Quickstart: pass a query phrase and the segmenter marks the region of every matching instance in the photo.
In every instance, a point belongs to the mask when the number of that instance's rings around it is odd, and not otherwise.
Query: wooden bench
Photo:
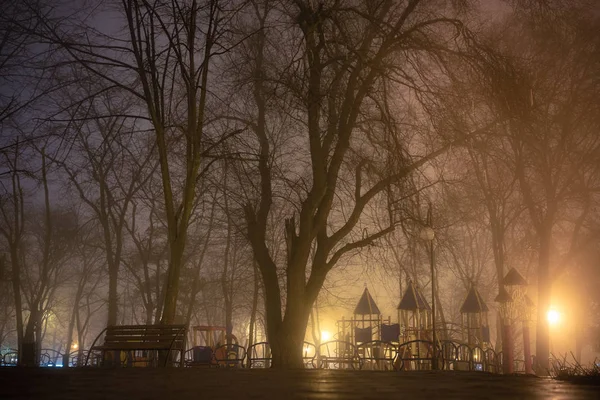
[[[129,358],[132,352],[141,351],[146,352],[146,356],[142,360],[128,359],[130,364],[141,361],[147,365],[157,365],[158,357],[159,352],[166,352],[163,356],[165,367],[174,353],[179,352],[179,363],[182,368],[184,364],[184,357],[186,334],[186,325],[121,325],[119,326],[109,326],[102,331],[94,341],[87,356],[85,365],[88,365],[90,354],[96,351],[101,352],[101,365],[107,365],[107,355],[115,353],[119,360],[113,360],[112,364],[121,364],[120,352],[127,352]],[[94,346],[103,333],[106,333],[103,345]]]

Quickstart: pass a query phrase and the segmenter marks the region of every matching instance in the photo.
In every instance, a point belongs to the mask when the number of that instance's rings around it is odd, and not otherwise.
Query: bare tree
[[[417,114],[426,111],[419,107],[419,97],[431,96],[445,71],[440,61],[447,47],[442,38],[456,35],[463,27],[459,21],[443,15],[441,3],[403,2],[388,1],[364,4],[339,2],[321,3],[302,1],[277,3],[281,11],[271,1],[253,3],[255,32],[238,66],[245,66],[247,94],[254,101],[249,109],[236,109],[238,115],[248,115],[247,119],[238,117],[255,135],[253,144],[257,149],[252,167],[247,162],[245,173],[248,177],[259,176],[259,182],[250,187],[245,209],[247,232],[264,283],[268,337],[273,351],[273,367],[302,367],[302,346],[312,306],[328,274],[342,257],[371,244],[393,230],[397,221],[392,215],[381,229],[370,223],[373,201],[388,194],[389,189],[445,150],[444,145],[426,141],[423,135],[417,135]],[[284,228],[286,256],[274,258],[276,245],[268,240],[270,230]],[[281,207],[286,209],[284,223],[271,221],[272,214]]]
[[[206,132],[207,104],[209,97],[210,66],[214,57],[227,50],[219,45],[220,37],[226,34],[225,26],[235,8],[235,2],[214,0],[203,2],[192,0],[151,3],[139,0],[123,0],[117,8],[126,26],[125,32],[102,32],[82,22],[62,21],[58,23],[45,18],[41,34],[43,38],[64,49],[67,58],[86,69],[104,84],[97,92],[116,91],[122,96],[128,96],[138,102],[137,113],[127,115],[143,118],[152,128],[158,154],[169,248],[169,260],[162,322],[169,323],[175,319],[180,278],[188,229],[197,194],[197,179],[203,166],[205,154],[212,149],[211,144],[219,141],[218,137]]]
[[[103,241],[95,236],[95,229],[86,229],[80,227],[78,239],[76,241],[75,257],[71,260],[76,265],[71,265],[70,273],[70,277],[75,283],[75,291],[70,293],[71,309],[66,336],[65,352],[63,354],[63,367],[71,366],[70,365],[74,340],[74,334],[78,324],[79,317],[82,300],[90,290],[90,287],[95,288],[102,274],[100,273],[101,267],[105,264],[102,253],[99,248],[95,247],[94,242],[96,240]],[[82,366],[83,358],[84,343],[81,339],[81,334],[77,332],[78,336],[77,345],[77,366]]]
[[[4,162],[10,172],[10,178],[8,182],[2,179],[2,193],[0,197],[0,208],[2,220],[0,230],[9,250],[10,270],[10,278],[12,285],[12,294],[14,299],[18,353],[22,354],[23,336],[24,329],[21,280],[22,258],[22,246],[25,227],[24,190],[21,181],[22,146],[17,139],[15,145],[2,151]]]
[[[66,110],[67,115],[63,138],[69,138],[70,146],[53,160],[60,165],[68,179],[68,183],[98,221],[102,230],[109,277],[108,300],[108,324],[116,324],[118,313],[118,280],[124,243],[125,223],[131,209],[133,196],[143,187],[151,174],[151,161],[153,157],[152,145],[138,132],[134,124],[123,115],[128,113],[129,107],[124,101],[113,98],[109,92],[94,96],[96,90],[88,77],[86,86],[85,81],[80,82],[84,92],[90,94],[90,102],[80,102],[78,107]],[[55,119],[54,124],[63,123]]]
[[[546,2],[539,14],[523,15],[513,21],[519,36],[520,48],[508,47],[504,40],[499,47],[513,58],[497,66],[489,74],[496,101],[495,111],[511,117],[506,129],[515,173],[524,205],[537,237],[537,302],[536,357],[538,373],[547,373],[549,358],[549,329],[546,313],[550,305],[552,282],[567,265],[572,264],[574,255],[591,242],[580,240],[586,231],[585,223],[592,205],[597,202],[597,163],[593,162],[600,147],[597,131],[600,104],[597,99],[598,43],[596,35],[590,36],[598,27],[597,22],[589,18],[585,8],[575,9],[554,6],[561,2]],[[562,240],[557,239],[560,230]]]

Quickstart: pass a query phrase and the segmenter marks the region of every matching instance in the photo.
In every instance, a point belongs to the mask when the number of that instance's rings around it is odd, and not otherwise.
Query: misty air
[[[600,377],[600,3],[591,0],[10,0],[0,4],[0,388],[3,398],[85,399],[246,398],[348,399],[447,398],[596,398]]]

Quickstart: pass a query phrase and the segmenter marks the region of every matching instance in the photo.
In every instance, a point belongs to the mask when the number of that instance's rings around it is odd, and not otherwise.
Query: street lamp
[[[561,314],[556,309],[552,308],[550,308],[547,312],[546,316],[548,323],[550,327],[554,327],[558,326],[561,321]],[[548,338],[549,336],[549,344],[551,355],[553,351],[552,340],[552,332],[549,331]]]
[[[435,235],[433,228],[431,204],[429,204],[427,215],[427,221],[425,226],[421,229],[420,238],[429,242],[429,247],[431,278],[431,291],[432,303],[431,307],[432,313],[432,339],[433,343],[432,350],[432,370],[437,370],[437,345],[436,322],[436,312],[435,289],[435,261],[433,247],[433,242]]]
[[[553,309],[550,309],[547,313],[547,319],[550,325],[557,325],[560,321],[560,314],[557,310]]]

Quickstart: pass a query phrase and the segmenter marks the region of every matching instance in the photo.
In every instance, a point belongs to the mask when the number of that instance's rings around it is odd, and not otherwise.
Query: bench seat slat
[[[95,346],[93,350],[105,350],[103,351],[112,350],[167,350],[171,349],[174,350],[178,350],[181,348],[172,348],[170,342],[165,342],[161,343],[123,343],[107,344],[100,346]]]
[[[168,330],[178,330],[185,329],[186,325],[114,325],[106,327],[111,330],[134,330],[147,329]]]
[[[113,346],[126,345],[128,346],[138,344],[143,345],[149,347],[153,346],[158,347],[164,346],[166,344],[175,348],[181,348],[183,345],[183,341],[179,341],[163,340],[159,341],[158,340],[154,341],[109,341],[98,347],[107,346]]]
[[[178,336],[170,335],[107,335],[105,338],[105,342],[110,341],[147,341],[174,340],[172,339],[179,340],[183,340],[183,335],[176,335]]]
[[[158,335],[175,336],[179,336],[184,335],[184,331],[176,331],[154,330],[143,330],[137,331],[129,330],[125,331],[115,330],[108,330],[107,333],[108,336],[113,335],[133,336],[150,335]]]

